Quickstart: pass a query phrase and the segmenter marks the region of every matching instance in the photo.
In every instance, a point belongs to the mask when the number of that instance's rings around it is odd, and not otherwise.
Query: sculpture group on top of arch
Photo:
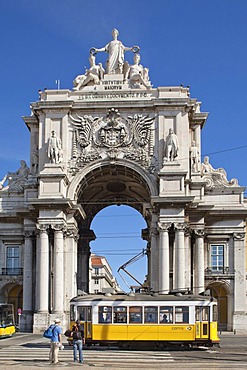
[[[104,78],[105,74],[110,75],[122,75],[123,83],[127,83],[130,88],[143,88],[150,89],[152,86],[149,77],[149,69],[143,67],[140,63],[140,54],[138,53],[140,50],[139,46],[125,47],[118,38],[119,33],[117,29],[113,29],[112,34],[113,40],[108,43],[105,47],[99,48],[94,47],[90,49],[90,57],[89,55],[90,68],[86,70],[85,74],[79,75],[73,80],[74,90],[78,91],[82,89],[86,86],[92,86],[101,84]],[[104,70],[102,63],[96,64],[96,53],[105,51],[108,55],[106,67]],[[124,58],[124,53],[131,50],[134,54],[133,64],[130,65]]]

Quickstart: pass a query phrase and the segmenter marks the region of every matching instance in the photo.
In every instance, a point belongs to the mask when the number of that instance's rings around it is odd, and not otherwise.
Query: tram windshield
[[[15,324],[14,321],[13,306],[10,304],[1,304],[0,307],[0,327],[4,327],[11,326]]]

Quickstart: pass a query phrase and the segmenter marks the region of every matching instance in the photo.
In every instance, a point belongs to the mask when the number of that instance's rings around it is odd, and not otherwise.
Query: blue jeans
[[[82,340],[76,339],[78,340],[73,340],[73,349],[74,361],[77,361],[77,348],[79,352],[79,362],[82,362],[83,361],[82,344]]]

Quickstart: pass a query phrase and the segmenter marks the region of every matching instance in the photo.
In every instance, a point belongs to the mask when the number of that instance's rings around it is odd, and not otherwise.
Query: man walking
[[[54,364],[58,363],[58,354],[59,348],[61,345],[61,338],[62,330],[60,326],[60,319],[55,319],[54,322],[55,324],[52,330],[51,345],[49,357],[50,363]]]

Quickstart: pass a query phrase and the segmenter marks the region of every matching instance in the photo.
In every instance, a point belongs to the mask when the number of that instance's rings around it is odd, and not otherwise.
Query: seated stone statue
[[[21,160],[20,163],[21,165],[19,169],[15,172],[8,172],[8,173],[7,177],[9,181],[8,186],[9,184],[9,189],[12,190],[19,191],[23,189],[22,186],[24,184],[27,182],[28,175],[30,174],[30,170],[25,161],[26,160]]]
[[[136,53],[134,56],[134,64],[126,67],[126,63],[125,62],[124,71],[125,69],[124,76],[124,81],[126,81],[126,79],[129,79],[130,85],[135,88],[136,87],[140,87],[140,85],[146,86],[145,87],[149,90],[152,86],[149,80],[148,72],[148,68],[144,68],[143,66],[139,64],[140,62],[140,55]]]
[[[74,90],[80,90],[80,88],[88,85],[92,85],[99,84],[100,82],[103,78],[105,71],[100,62],[97,66],[95,63],[95,56],[91,53],[89,58],[90,64],[90,68],[86,71],[84,75],[81,75],[77,76],[73,82],[74,86]]]
[[[207,155],[204,159],[204,161],[201,165],[201,174],[202,178],[206,181],[207,185],[206,186],[207,188],[218,187],[223,187],[238,186],[238,182],[237,179],[233,179],[229,181],[227,180],[227,176],[226,171],[222,168],[214,169],[210,163],[209,162],[209,158]]]
[[[0,182],[0,190],[4,190],[5,186],[4,188],[4,183],[5,183],[8,177],[8,175],[5,175],[1,181]]]

